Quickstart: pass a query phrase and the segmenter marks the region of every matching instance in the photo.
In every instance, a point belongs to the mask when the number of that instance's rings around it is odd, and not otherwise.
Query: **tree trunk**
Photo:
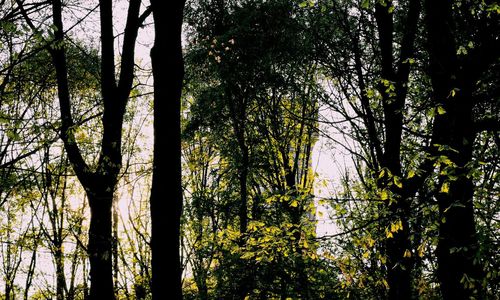
[[[113,188],[109,191],[94,193],[91,191],[87,192],[91,213],[89,233],[88,253],[90,262],[90,276],[91,282],[90,295],[89,300],[115,299],[114,294],[112,264],[112,212]]]
[[[54,257],[56,266],[56,299],[59,300],[63,300],[67,298],[65,298],[66,284],[66,280],[64,270],[64,260],[62,248],[62,243],[57,244],[59,245],[55,245],[53,246],[57,247],[54,253]]]
[[[247,209],[248,203],[248,183],[249,157],[248,147],[245,143],[243,137],[240,144],[240,148],[242,156],[242,160],[239,172],[240,190],[240,206],[239,210],[240,226],[240,233],[244,235],[247,231],[248,223],[248,207]]]
[[[118,263],[118,242],[119,244],[118,235],[118,198],[117,200],[114,196],[112,207],[112,253],[113,263],[112,261],[113,267],[113,280],[116,284],[118,281],[119,270]],[[116,291],[115,297],[117,298],[119,297],[118,293],[118,289],[115,288],[115,293]]]
[[[181,140],[181,105],[180,101],[184,71],[182,52],[181,39],[184,0],[171,1],[168,5],[158,0],[151,0],[155,31],[155,41],[151,53],[154,81],[154,154],[152,187],[150,201],[152,233],[151,247],[152,253],[152,293],[155,300],[171,299],[175,300],[182,299],[182,270],[180,252],[180,226],[183,202],[182,197]]]
[[[89,299],[94,300],[103,300],[114,299],[112,263],[112,200],[117,180],[122,164],[122,155],[121,151],[123,119],[134,76],[135,43],[140,22],[139,15],[141,0],[130,0],[123,37],[123,45],[120,66],[120,72],[118,84],[116,80],[113,25],[113,0],[99,0],[101,43],[101,69],[100,77],[102,101],[104,110],[102,118],[103,132],[99,157],[95,172],[87,164],[74,135],[75,124],[72,115],[72,108],[66,56],[61,0],[53,0],[52,5],[52,13],[54,29],[54,38],[49,49],[56,72],[57,88],[61,118],[61,130],[60,135],[73,170],[87,193],[91,210],[88,251],[90,266],[91,285]],[[140,18],[147,18],[146,11]]]
[[[433,129],[433,141],[435,156],[448,158],[449,162],[441,164],[439,180],[439,187],[435,194],[438,201],[439,211],[439,239],[436,251],[438,263],[438,277],[443,299],[469,299],[473,296],[477,298],[481,298],[482,273],[479,264],[475,262],[478,252],[478,243],[475,226],[473,203],[473,184],[469,166],[472,161],[473,146],[475,135],[472,116],[474,107],[473,88],[476,80],[470,75],[477,72],[465,72],[456,53],[456,42],[452,30],[454,26],[451,1],[434,1],[426,0],[426,6],[428,43],[431,66],[430,72],[433,91],[433,99],[436,107],[441,107],[444,113],[437,113],[434,120]]]

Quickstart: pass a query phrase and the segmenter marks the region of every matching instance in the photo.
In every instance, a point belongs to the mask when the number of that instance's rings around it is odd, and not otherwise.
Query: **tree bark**
[[[154,146],[153,175],[150,201],[152,233],[151,247],[152,253],[152,292],[154,300],[173,299],[182,299],[182,270],[180,254],[180,226],[183,201],[182,197],[181,132],[180,122],[181,114],[181,97],[184,68],[181,40],[184,0],[171,1],[168,5],[158,0],[151,0],[155,31],[155,40],[151,53],[154,81]]]
[[[377,1],[375,14],[379,36],[379,43],[381,54],[381,79],[387,80],[394,85],[395,95],[392,95],[385,84],[379,83],[379,90],[382,97],[385,137],[380,165],[390,171],[393,176],[397,176],[401,181],[403,176],[402,172],[401,157],[402,134],[404,117],[403,112],[407,95],[407,86],[410,72],[409,63],[404,62],[414,54],[414,41],[420,13],[420,0],[410,0],[399,55],[399,60],[396,64],[393,53],[394,33],[393,15],[388,9],[391,4],[391,0],[385,5]],[[380,186],[391,191],[394,196],[393,202],[388,202],[388,209],[394,220],[400,219],[402,225],[402,229],[394,233],[394,237],[386,240],[387,254],[387,281],[389,285],[389,291],[388,298],[393,300],[402,299],[411,299],[412,291],[412,278],[413,262],[411,258],[404,255],[406,251],[411,249],[409,219],[411,214],[409,204],[410,198],[415,194],[404,186],[400,187],[394,184],[387,184],[394,179],[389,177],[387,181],[381,182]]]
[[[90,272],[91,283],[90,292],[90,300],[107,299],[114,299],[114,292],[112,270],[112,208],[113,191],[105,191],[96,194],[88,193],[89,201],[91,212],[89,235],[88,253],[91,267]]]
[[[456,42],[452,31],[454,27],[451,1],[434,1],[426,0],[426,18],[428,45],[428,49],[431,65],[430,72],[433,91],[433,100],[436,106],[444,109],[444,113],[437,113],[434,120],[433,129],[433,143],[435,156],[448,158],[451,163],[441,166],[438,189],[435,194],[439,209],[439,239],[436,251],[438,263],[438,278],[443,299],[469,299],[473,296],[481,298],[481,287],[483,276],[479,263],[475,263],[479,247],[475,226],[473,202],[473,184],[469,166],[473,159],[473,145],[476,133],[473,128],[473,108],[475,102],[473,96],[473,87],[477,79],[470,75],[478,72],[466,72],[456,53]],[[453,175],[454,179],[449,176]]]
[[[122,155],[121,150],[123,118],[133,79],[135,43],[139,26],[140,0],[131,0],[129,4],[123,42],[119,80],[116,84],[112,4],[112,0],[100,0],[101,58],[101,93],[104,110],[102,119],[103,133],[99,158],[95,172],[88,166],[76,141],[74,134],[75,125],[72,117],[71,106],[70,87],[68,79],[68,69],[64,44],[64,35],[61,0],[53,0],[52,5],[54,32],[54,39],[49,49],[56,72],[59,103],[61,115],[61,136],[72,167],[75,173],[86,192],[91,212],[88,249],[91,284],[89,299],[93,300],[114,299],[114,291],[111,252],[112,254],[112,221],[111,212],[113,195],[122,163]]]
[[[54,253],[54,257],[56,266],[56,299],[59,300],[64,300],[65,298],[66,284],[66,280],[64,270],[64,258],[62,248],[62,243],[59,245],[55,245],[57,248]]]

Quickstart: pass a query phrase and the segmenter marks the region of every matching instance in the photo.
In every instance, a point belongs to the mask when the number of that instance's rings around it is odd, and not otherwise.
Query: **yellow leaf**
[[[248,252],[244,253],[241,257],[241,259],[248,259],[253,257],[254,255],[255,254],[251,252]]]
[[[407,178],[409,179],[415,176],[416,174],[414,170],[410,170],[408,173]]]
[[[387,200],[389,197],[388,192],[386,190],[382,190],[380,194],[381,200]]]
[[[401,189],[403,188],[403,185],[399,177],[395,176],[394,176],[393,180],[395,185]]]
[[[440,192],[443,193],[448,193],[449,191],[449,184],[448,182],[444,182],[441,187]]]
[[[406,249],[403,256],[406,258],[407,258],[411,257],[411,253],[410,250]]]
[[[423,257],[425,249],[426,244],[424,243],[426,242],[422,243],[422,244],[418,246],[417,250],[418,254],[419,257]]]
[[[297,200],[293,200],[290,204],[291,207],[297,207],[298,205],[298,201]]]
[[[438,106],[437,109],[438,114],[441,115],[442,115],[446,113],[446,111],[442,106]]]
[[[385,279],[382,279],[382,281],[386,289],[389,289],[389,285]]]

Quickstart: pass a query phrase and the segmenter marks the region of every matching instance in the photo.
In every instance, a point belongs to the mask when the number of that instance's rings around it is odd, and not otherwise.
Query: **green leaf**
[[[464,46],[460,46],[457,51],[457,55],[467,55],[468,51],[467,50]]]
[[[446,111],[442,106],[438,106],[437,109],[438,114],[441,115],[442,115],[446,113]]]

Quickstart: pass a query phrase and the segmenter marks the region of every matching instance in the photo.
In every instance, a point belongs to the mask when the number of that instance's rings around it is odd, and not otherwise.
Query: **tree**
[[[414,150],[407,151],[409,142],[404,140],[407,135],[404,131],[412,122],[414,116],[404,112],[419,114],[410,110],[415,101],[409,91],[412,87],[410,72],[418,54],[416,39],[420,17],[421,5],[420,0],[398,1],[371,1],[323,4],[329,13],[320,14],[316,24],[321,28],[318,34],[318,52],[325,68],[325,73],[333,78],[334,94],[341,94],[341,97],[326,99],[326,104],[340,115],[341,120],[333,123],[337,130],[344,133],[345,123],[349,124],[351,133],[346,134],[348,140],[354,140],[361,150],[349,149],[359,161],[357,167],[360,178],[367,191],[371,189],[373,193],[365,193],[369,200],[380,198],[383,203],[372,201],[377,207],[374,213],[384,215],[383,227],[395,223],[402,225],[385,238],[383,248],[387,283],[389,299],[410,299],[412,295],[413,257],[406,255],[413,247],[411,240],[411,222],[413,198],[418,190],[418,185],[407,183],[405,179],[413,176],[407,176],[410,169],[408,158],[415,154]],[[355,9],[359,13],[352,13],[351,9]],[[333,28],[322,29],[325,25]],[[325,34],[321,30],[326,30],[329,34]]]
[[[201,275],[195,275],[196,285],[210,269],[216,280],[215,297],[249,296],[262,297],[313,297],[315,290],[309,278],[314,272],[314,231],[312,191],[314,176],[310,168],[312,148],[316,140],[317,97],[321,90],[314,80],[316,65],[310,49],[311,43],[304,17],[296,5],[287,1],[271,1],[264,3],[257,1],[201,1],[192,6],[187,18],[191,31],[187,54],[187,117],[185,131],[187,148],[194,147],[186,156],[188,169],[193,173],[187,186],[189,216],[196,216],[192,239],[196,239],[194,255]],[[203,269],[203,264],[211,261],[215,266]],[[199,143],[208,143],[208,147],[194,146]],[[300,284],[290,284],[293,280]]]
[[[54,29],[54,40],[49,49],[56,72],[58,94],[61,117],[61,136],[70,162],[74,171],[85,190],[91,211],[88,248],[88,253],[90,261],[90,274],[91,280],[90,299],[114,299],[112,263],[112,211],[113,195],[122,163],[121,149],[123,118],[132,85],[134,70],[134,50],[138,29],[146,15],[139,16],[141,0],[130,0],[125,28],[119,78],[118,83],[115,78],[115,65],[112,0],[100,0],[100,21],[101,39],[100,84],[103,108],[102,123],[102,135],[100,152],[98,161],[95,166],[91,166],[86,163],[75,137],[75,124],[72,117],[70,89],[68,78],[68,63],[66,57],[65,36],[62,14],[62,4],[61,0],[55,0],[52,4],[52,13]]]
[[[153,174],[150,203],[152,234],[151,238],[152,262],[152,287],[153,299],[182,299],[182,270],[180,258],[180,235],[182,207],[181,130],[181,96],[184,73],[181,39],[183,12],[185,1],[181,0],[174,1],[168,6],[158,0],[151,0],[155,32],[155,39],[151,54],[154,83],[154,145]],[[163,240],[162,235],[169,241]],[[168,178],[164,180],[166,173]]]
[[[490,67],[498,64],[500,49],[500,42],[495,35],[499,29],[498,12],[488,11],[496,5],[490,2],[482,4],[463,2],[454,6],[450,1],[425,1],[428,48],[430,63],[430,74],[433,90],[432,96],[435,106],[442,111],[434,118],[433,129],[432,155],[440,158],[438,182],[435,197],[438,201],[440,222],[439,227],[439,239],[436,251],[438,263],[438,276],[443,299],[467,299],[484,297],[484,271],[482,267],[474,211],[474,182],[471,173],[475,167],[473,156],[475,141],[481,131],[488,129],[480,125],[484,120],[475,110],[483,100],[491,101],[489,97],[481,98],[481,80],[488,82],[487,73]],[[493,117],[492,122],[498,124],[498,120]],[[498,125],[490,129],[498,131]]]

